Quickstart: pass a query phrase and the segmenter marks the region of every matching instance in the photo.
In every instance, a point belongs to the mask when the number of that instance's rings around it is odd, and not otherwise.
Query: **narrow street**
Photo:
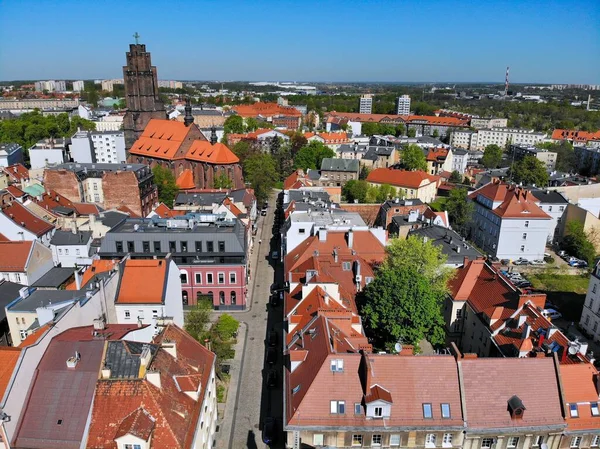
[[[247,332],[239,369],[239,381],[235,395],[235,408],[227,407],[225,411],[225,420],[232,420],[228,445],[229,449],[246,448],[268,448],[262,441],[262,427],[267,416],[276,418],[279,438],[270,447],[283,447],[282,428],[282,367],[283,361],[281,340],[282,336],[282,304],[275,308],[269,306],[270,287],[274,280],[274,275],[282,276],[283,267],[279,260],[272,260],[271,255],[274,250],[280,251],[278,236],[272,232],[276,209],[276,194],[270,197],[267,215],[259,218],[259,229],[255,238],[254,252],[259,251],[256,255],[251,283],[253,285],[251,311],[235,314],[236,319],[245,324],[245,328],[241,328],[240,332]],[[277,361],[273,367],[266,364],[265,359],[268,330],[276,330],[278,335],[278,343],[276,347]],[[275,369],[277,373],[277,388],[266,388],[266,376],[269,369]]]

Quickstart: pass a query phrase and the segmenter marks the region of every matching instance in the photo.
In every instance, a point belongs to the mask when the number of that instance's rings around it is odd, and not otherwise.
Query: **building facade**
[[[93,131],[79,131],[71,137],[70,155],[75,163],[125,163],[127,159],[125,148],[125,139],[123,131],[105,131],[101,132]]]
[[[531,130],[512,128],[491,128],[489,129],[480,129],[476,131],[468,130],[454,130],[450,136],[450,145],[461,148],[471,150],[483,150],[489,145],[494,144],[504,148],[508,144],[532,146],[547,139],[546,133],[541,133]]]
[[[595,342],[600,342],[600,264],[597,264],[594,268],[590,277],[590,280],[579,324],[586,334],[590,336]]]
[[[67,146],[68,142],[64,138],[60,139],[49,138],[39,142],[29,148],[29,153],[31,169],[37,169],[64,163],[67,159]]]
[[[0,145],[0,167],[8,167],[15,164],[19,164],[23,162],[23,150],[21,146],[15,143],[4,143]]]
[[[379,186],[387,184],[393,187],[401,189],[400,196],[406,199],[418,199],[425,203],[431,202],[436,198],[439,177],[428,174],[422,171],[411,171],[397,170],[389,168],[380,168],[370,172],[366,180],[371,185]]]
[[[372,114],[373,95],[369,94],[365,94],[360,96],[359,103],[359,113],[362,114]]]
[[[396,114],[401,115],[410,115],[410,111],[411,99],[409,95],[403,95],[399,97],[398,97],[396,101]]]
[[[537,159],[543,163],[545,167],[548,171],[554,171],[557,159],[557,153],[549,151],[545,149],[537,148],[533,146],[517,145],[511,145],[510,150],[512,153],[515,161],[519,161],[526,157],[533,157]]]

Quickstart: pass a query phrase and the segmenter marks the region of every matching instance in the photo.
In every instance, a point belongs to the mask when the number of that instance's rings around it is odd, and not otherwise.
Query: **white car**
[[[558,319],[562,318],[562,314],[557,311],[553,309],[545,309],[541,312],[544,317],[552,319]]]

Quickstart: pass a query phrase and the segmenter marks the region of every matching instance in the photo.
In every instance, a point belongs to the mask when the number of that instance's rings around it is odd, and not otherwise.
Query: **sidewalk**
[[[241,368],[243,361],[247,339],[248,327],[246,323],[241,321],[237,341],[234,347],[235,351],[234,359],[228,362],[230,366],[230,377],[226,401],[224,409],[219,404],[219,413],[223,412],[223,419],[217,421],[218,431],[215,435],[216,444],[215,445],[216,448],[228,448],[231,435],[238,389],[240,384]]]

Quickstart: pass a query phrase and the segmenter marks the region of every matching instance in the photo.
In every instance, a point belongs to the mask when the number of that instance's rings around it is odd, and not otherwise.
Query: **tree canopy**
[[[448,199],[445,204],[446,211],[447,211],[451,226],[458,232],[464,236],[469,222],[471,221],[474,207],[472,202],[467,197],[468,192],[466,188],[456,188],[451,190]]]
[[[463,179],[460,173],[456,170],[453,170],[451,174],[449,180],[450,182],[455,183],[461,183]]]
[[[445,340],[444,322],[442,309],[451,272],[444,264],[445,260],[440,248],[415,237],[411,237],[405,240],[393,239],[386,250],[387,254],[386,260],[378,270],[374,279],[357,298],[360,313],[368,333],[378,349],[392,349],[396,342],[400,341],[414,345],[417,350],[420,341],[425,338],[434,345],[442,345]]]
[[[412,171],[419,170],[427,171],[427,164],[425,155],[423,151],[419,146],[414,144],[410,144],[407,148],[402,151],[401,155],[401,159],[400,163],[404,169]]]
[[[177,186],[175,177],[171,170],[157,165],[152,169],[154,176],[154,183],[157,185],[159,201],[170,207],[172,207],[175,198],[179,190],[178,186]]]
[[[487,168],[497,168],[502,160],[503,151],[498,145],[494,144],[490,144],[485,148],[484,153],[482,160],[482,164]]]
[[[342,187],[342,194],[347,202],[370,203],[381,203],[391,198],[396,197],[399,193],[396,188],[386,184],[375,186],[370,186],[366,180],[350,180]]]
[[[576,173],[578,170],[578,162],[572,144],[566,140],[559,143],[547,142],[539,143],[535,146],[557,153],[556,163],[555,167],[557,171],[569,173]]]
[[[581,222],[574,220],[567,221],[565,236],[562,242],[562,248],[569,254],[578,258],[586,261],[590,267],[593,265],[596,255],[595,247],[592,241],[596,236],[586,233]]]
[[[322,143],[318,141],[311,141],[309,144],[301,148],[294,157],[294,168],[298,169],[299,168],[304,170],[311,169],[320,169],[321,163],[324,158],[332,158],[335,154],[333,150]]]
[[[514,163],[510,170],[510,177],[514,182],[529,186],[534,185],[538,187],[543,187],[548,186],[549,176],[544,163],[533,156],[525,156],[524,158]]]
[[[224,134],[237,133],[237,134],[244,133],[245,130],[244,125],[244,121],[242,117],[238,115],[231,115],[225,120],[224,125]]]
[[[259,152],[251,154],[242,162],[244,175],[245,180],[250,183],[255,193],[255,195],[259,203],[264,202],[268,197],[272,189],[279,180],[279,173],[277,172],[275,160],[271,155]]]
[[[233,187],[233,184],[231,180],[226,174],[227,173],[222,172],[216,176],[215,177],[213,181],[214,187],[216,189],[229,189]]]

